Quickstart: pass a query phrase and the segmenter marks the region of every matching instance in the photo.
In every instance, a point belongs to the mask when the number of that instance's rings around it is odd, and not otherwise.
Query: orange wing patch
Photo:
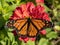
[[[19,30],[20,30],[20,28],[24,25],[27,20],[18,20],[12,25]]]
[[[36,19],[19,19],[15,21],[14,19],[15,22],[11,24],[14,26],[11,26],[17,28],[17,32],[18,36],[23,35],[23,36],[34,37],[37,35],[38,35],[39,32],[37,31],[40,31],[43,27],[44,29],[45,24],[47,26],[49,26],[49,22],[48,21],[46,22],[42,20],[38,19],[40,20]],[[11,25],[10,22],[9,24]]]
[[[18,31],[18,35],[27,35],[27,24],[20,30],[22,31]]]
[[[39,30],[45,26],[45,24],[42,20],[38,20],[34,19],[32,21],[34,24]]]
[[[34,37],[32,36],[36,36],[38,32],[34,26],[30,23],[29,30],[28,31],[28,35]]]

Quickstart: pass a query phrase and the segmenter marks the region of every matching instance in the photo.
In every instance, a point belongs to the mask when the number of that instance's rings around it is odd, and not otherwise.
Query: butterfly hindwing
[[[29,37],[33,37],[37,35],[38,31],[33,25],[31,22],[30,24],[28,32],[28,35]]]
[[[17,32],[19,36],[20,35],[25,36],[27,35],[27,22],[23,27],[22,29],[21,27],[21,30]]]

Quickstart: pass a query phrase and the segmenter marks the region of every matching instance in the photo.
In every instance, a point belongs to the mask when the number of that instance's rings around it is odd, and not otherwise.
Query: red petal
[[[41,15],[43,15],[42,18],[43,19],[50,21],[50,18],[46,12],[45,12]]]
[[[19,37],[19,40],[24,41],[26,44],[29,39],[28,37]]]
[[[30,38],[25,38],[24,40],[25,44],[29,39]]]
[[[30,38],[30,40],[35,41],[36,40],[35,36],[34,38]]]
[[[44,3],[44,0],[36,0],[36,3]]]
[[[46,35],[46,30],[43,30],[39,32],[41,33],[39,34]]]
[[[19,36],[19,40],[23,41],[24,40],[20,37]]]
[[[44,12],[45,8],[43,6],[39,5],[37,5],[36,8],[37,11],[38,9],[39,13],[40,13]]]
[[[30,13],[32,13],[32,9],[36,7],[35,6],[32,2],[28,2],[26,5],[27,7],[27,11]]]
[[[20,8],[22,9],[22,12],[27,11],[27,9],[26,4],[22,4],[21,6],[20,4]]]

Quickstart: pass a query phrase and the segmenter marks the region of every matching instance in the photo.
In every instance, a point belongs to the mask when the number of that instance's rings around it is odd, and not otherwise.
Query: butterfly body
[[[21,19],[13,20],[13,23],[9,23],[8,21],[8,26],[10,24],[11,25],[12,24],[11,28],[12,27],[14,27],[16,29],[18,36],[25,36],[32,37],[36,37],[43,28],[48,27],[52,24],[48,21],[40,19],[27,18],[24,19]]]

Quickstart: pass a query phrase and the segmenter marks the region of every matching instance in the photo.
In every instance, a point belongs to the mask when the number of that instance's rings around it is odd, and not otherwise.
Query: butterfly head
[[[13,28],[13,26],[14,20],[11,20],[7,22],[6,26],[9,28]]]

